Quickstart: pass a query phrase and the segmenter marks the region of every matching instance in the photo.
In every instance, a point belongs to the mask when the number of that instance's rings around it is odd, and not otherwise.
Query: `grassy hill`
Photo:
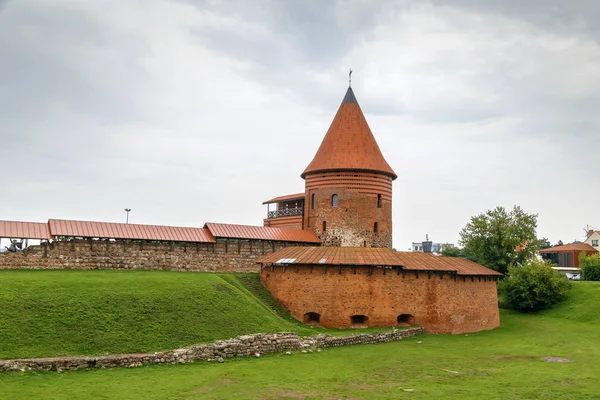
[[[279,316],[261,299],[254,294],[238,275],[223,274],[131,271],[0,271],[0,358],[11,358],[68,355],[97,355],[106,353],[147,352],[171,349],[186,345],[228,338],[243,334],[261,332],[295,331],[301,334],[314,334],[314,328],[303,327],[292,319]],[[258,283],[257,274],[243,278]]]
[[[501,327],[495,330],[463,335],[427,335],[384,344],[333,348],[310,354],[296,352],[292,355],[279,354],[262,357],[229,360],[224,363],[200,363],[172,366],[151,366],[142,368],[83,371],[60,373],[50,372],[0,373],[0,398],[21,399],[41,398],[52,399],[92,398],[97,399],[267,399],[293,398],[298,399],[459,399],[596,399],[600,390],[597,365],[600,354],[598,343],[600,295],[600,282],[574,284],[568,300],[556,308],[539,314],[525,314],[501,309]],[[544,361],[545,356],[564,357],[572,361],[560,363]]]
[[[542,313],[539,315],[552,318],[562,318],[573,321],[600,325],[600,283],[596,282],[574,282],[571,290],[567,299],[553,308]]]

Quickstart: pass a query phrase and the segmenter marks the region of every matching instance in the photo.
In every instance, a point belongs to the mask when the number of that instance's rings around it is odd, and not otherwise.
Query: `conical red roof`
[[[360,170],[384,173],[396,179],[396,175],[384,158],[371,131],[351,88],[349,88],[313,160],[304,171],[301,176],[303,178],[310,173],[332,170]]]

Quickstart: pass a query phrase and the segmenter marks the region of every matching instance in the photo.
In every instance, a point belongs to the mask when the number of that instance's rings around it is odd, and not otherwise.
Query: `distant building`
[[[587,234],[587,239],[583,242],[587,244],[588,244],[598,251],[600,251],[600,231],[598,230],[589,230]]]
[[[414,252],[426,252],[436,254],[441,254],[442,251],[449,248],[454,248],[456,245],[449,243],[436,243],[429,241],[428,235],[426,235],[426,240],[422,242],[412,242],[411,251]]]
[[[539,252],[544,260],[548,260],[552,263],[558,265],[557,269],[564,272],[579,269],[579,256],[582,252],[587,255],[598,254],[598,250],[586,243],[573,243],[571,244],[561,245],[541,250]]]

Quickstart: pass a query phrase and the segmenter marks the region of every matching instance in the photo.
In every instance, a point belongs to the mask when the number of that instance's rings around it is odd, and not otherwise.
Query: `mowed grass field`
[[[291,355],[279,354],[259,358],[228,360],[224,363],[200,363],[172,366],[152,366],[130,369],[94,370],[62,373],[48,372],[0,373],[0,399],[77,399],[81,398],[112,399],[370,399],[412,398],[417,399],[597,399],[600,395],[600,283],[574,283],[569,299],[554,309],[538,314],[523,314],[502,310],[500,329],[466,335],[427,335],[387,344],[333,348],[310,354],[295,353]],[[573,361],[564,363],[552,363],[541,360],[545,356],[565,357]],[[275,316],[283,324],[295,324]]]
[[[101,355],[105,354],[151,352],[169,350],[188,345],[210,342],[251,333],[293,331],[305,336],[319,333],[344,334],[348,331],[305,326],[290,317],[260,284],[257,274],[240,275],[232,274],[192,273],[160,271],[35,271],[14,270],[0,272],[0,359],[70,355]],[[243,280],[248,280],[261,291],[258,297]],[[283,317],[273,311],[274,302]]]
[[[235,274],[213,274],[137,271],[0,271],[0,359],[66,355],[99,355],[110,353],[152,352],[258,332],[298,331],[310,335],[314,330],[303,328],[301,324],[280,317],[250,291]]]

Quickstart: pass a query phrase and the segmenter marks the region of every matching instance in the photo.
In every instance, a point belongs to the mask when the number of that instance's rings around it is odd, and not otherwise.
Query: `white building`
[[[448,243],[434,243],[429,240],[428,235],[426,235],[426,241],[422,242],[412,242],[411,251],[416,252],[426,252],[428,245],[432,246],[430,252],[434,254],[440,254],[444,249],[451,248],[455,247],[454,244]]]
[[[589,230],[587,236],[587,238],[584,243],[588,244],[595,248],[595,249],[600,251],[600,244],[599,246],[600,240],[600,231],[596,230]]]

